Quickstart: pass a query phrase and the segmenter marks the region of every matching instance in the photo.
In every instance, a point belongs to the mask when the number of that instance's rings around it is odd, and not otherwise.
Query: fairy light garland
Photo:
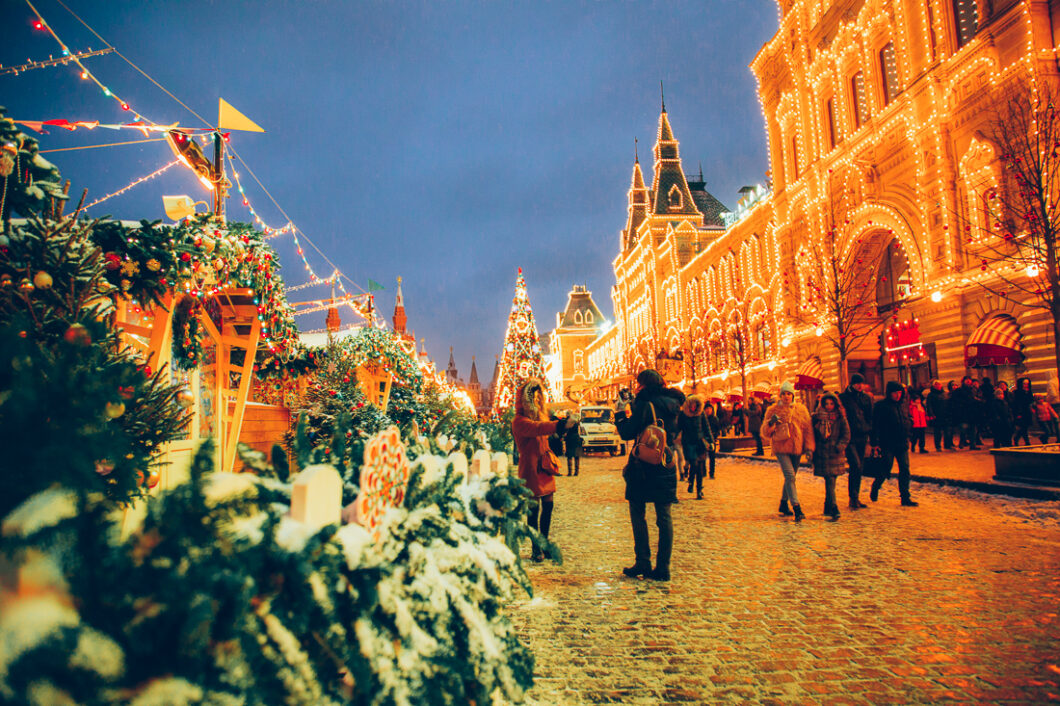
[[[174,160],[154,172],[139,178],[122,188],[112,193],[102,197],[84,206],[82,210],[87,212],[87,210],[107,200],[125,193],[140,184],[155,178],[181,162],[178,160]]]
[[[104,55],[113,52],[113,48],[98,50],[89,49],[81,52],[71,53],[64,47],[62,56],[56,57],[49,56],[46,60],[31,61],[18,65],[7,67],[0,66],[0,76],[7,75],[16,75],[32,70],[60,66],[65,66],[74,61]]]

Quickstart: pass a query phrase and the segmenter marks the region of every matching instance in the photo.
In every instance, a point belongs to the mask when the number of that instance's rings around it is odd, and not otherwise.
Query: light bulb
[[[1039,276],[1039,269],[1037,266],[1032,264],[1032,265],[1028,266],[1026,270],[1026,276],[1033,278]]]
[[[931,295],[931,302],[937,303],[941,301],[942,295],[941,291],[935,290]]]

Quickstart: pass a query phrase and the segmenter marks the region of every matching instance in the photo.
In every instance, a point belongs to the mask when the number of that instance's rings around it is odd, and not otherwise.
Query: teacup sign
[[[404,501],[410,470],[410,466],[397,426],[392,426],[370,439],[365,446],[364,460],[360,476],[360,493],[354,504],[356,521],[369,530],[377,540],[380,522],[388,509],[400,506]]]

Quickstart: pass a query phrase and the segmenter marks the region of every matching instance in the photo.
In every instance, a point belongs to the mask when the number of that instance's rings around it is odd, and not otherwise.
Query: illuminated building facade
[[[772,189],[743,193],[741,208],[714,224],[688,208],[677,149],[664,108],[660,121],[653,186],[647,189],[636,163],[619,256],[614,261],[616,331],[589,346],[590,374],[634,373],[654,364],[659,351],[684,351],[687,390],[693,379],[709,390],[731,389],[739,376],[751,387],[795,378],[800,371],[820,371],[822,385],[837,390],[854,371],[863,374],[878,393],[888,379],[923,384],[934,378],[959,380],[964,374],[1010,380],[1025,373],[1040,384],[1057,375],[1049,315],[991,294],[980,285],[997,276],[980,262],[977,239],[991,230],[989,201],[1002,179],[998,149],[989,141],[992,102],[1018,86],[1056,78],[1060,12],[1045,2],[999,0],[779,0],[779,30],[751,62],[765,119]],[[841,372],[838,352],[827,340],[835,325],[826,314],[806,317],[813,252],[833,252],[873,274],[873,333],[857,341]],[[621,341],[618,360],[602,353]]]
[[[1044,315],[988,294],[975,280],[993,276],[979,265],[975,239],[988,230],[989,200],[1000,179],[1000,163],[990,140],[991,102],[1036,70],[1055,76],[1056,21],[1048,3],[998,0],[852,0],[831,2],[780,0],[780,29],[752,62],[766,122],[774,188],[773,215],[776,239],[781,244],[780,269],[795,293],[788,298],[786,314],[794,314],[801,294],[800,262],[814,239],[832,238],[836,252],[855,254],[854,263],[877,268],[876,296],[882,336],[867,336],[850,356],[842,379],[861,371],[879,392],[885,380],[922,383],[936,377],[959,380],[971,366],[973,374],[1012,381],[1022,364],[1034,378],[1055,375],[1051,341]],[[830,322],[789,324],[783,338],[791,343],[784,353],[799,363],[818,358],[831,388],[841,384],[837,353],[817,333]],[[1012,355],[989,358],[976,355],[976,339],[997,340],[1003,334]],[[899,331],[918,330],[920,340],[890,349]]]
[[[589,382],[588,365],[586,358],[586,348],[599,334],[607,322],[604,316],[593,300],[591,292],[581,285],[574,285],[568,295],[567,303],[563,312],[556,312],[556,326],[547,336],[547,359],[545,367],[546,379],[552,390],[555,400],[572,399],[579,401]]]

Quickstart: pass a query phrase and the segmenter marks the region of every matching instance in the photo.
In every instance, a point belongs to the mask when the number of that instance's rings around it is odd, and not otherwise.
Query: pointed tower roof
[[[661,216],[673,215],[686,216],[694,216],[699,214],[685,178],[679,154],[679,143],[674,137],[664,103],[660,116],[656,143],[653,149],[655,159],[653,185],[651,191],[651,201],[654,215]]]
[[[479,382],[476,365],[475,358],[473,355],[472,360],[472,365],[469,377],[469,385],[479,385]]]
[[[590,292],[584,285],[574,285],[568,295],[567,306],[560,316],[557,328],[575,328],[594,329],[600,326],[606,319],[593,300]]]
[[[628,250],[635,244],[637,230],[647,217],[649,205],[649,198],[638,157],[635,150],[635,161],[631,181],[631,185],[628,195],[628,207],[627,222],[622,234],[622,244],[623,250]]]
[[[397,279],[397,290],[394,313],[392,318],[394,331],[399,334],[404,334],[406,331],[407,321],[403,301],[403,296],[401,286],[402,279],[399,275]]]

